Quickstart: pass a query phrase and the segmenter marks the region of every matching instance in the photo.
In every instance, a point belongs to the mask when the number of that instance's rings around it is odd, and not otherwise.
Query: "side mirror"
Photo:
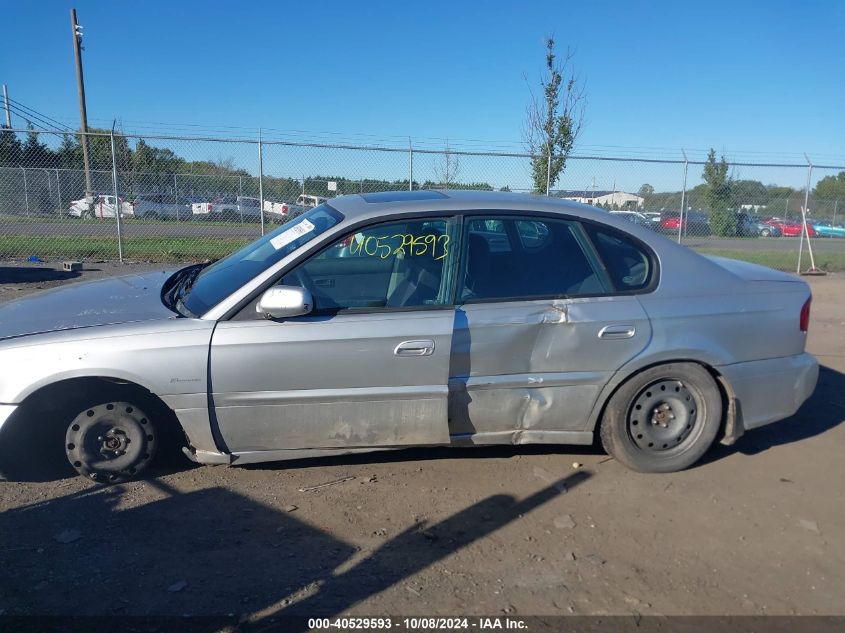
[[[313,307],[313,301],[311,293],[307,289],[291,286],[275,286],[264,292],[256,306],[256,311],[267,318],[274,319],[301,316],[310,313]]]

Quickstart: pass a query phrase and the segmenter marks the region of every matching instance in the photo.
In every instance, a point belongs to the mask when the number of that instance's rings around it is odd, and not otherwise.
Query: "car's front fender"
[[[4,341],[0,349],[0,403],[19,404],[45,386],[68,379],[87,377],[103,377],[135,383],[163,398],[174,395],[207,393],[207,365],[209,344],[214,322],[199,320],[176,319],[171,320],[90,327],[48,334],[25,336]]]

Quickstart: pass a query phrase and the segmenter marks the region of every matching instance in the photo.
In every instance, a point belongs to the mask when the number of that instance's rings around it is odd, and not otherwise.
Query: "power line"
[[[35,126],[34,122],[37,122],[38,126],[45,131],[66,133],[73,131],[65,126],[62,126],[63,129],[58,128],[45,117],[36,111],[9,98],[9,107],[12,112],[29,123]]]
[[[9,106],[10,111],[17,116],[25,120],[28,124],[42,132],[61,133],[67,133],[53,127],[52,125],[32,114],[19,109],[14,105],[10,103]]]
[[[72,131],[67,125],[61,123],[55,119],[32,108],[10,97],[9,99],[10,103],[15,104],[20,109],[22,109],[31,113],[35,116],[40,117],[44,121],[48,121],[56,127]]]

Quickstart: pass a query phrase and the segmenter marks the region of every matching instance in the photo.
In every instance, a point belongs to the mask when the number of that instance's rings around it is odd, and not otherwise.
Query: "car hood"
[[[35,295],[0,305],[0,340],[20,336],[86,327],[146,320],[174,318],[176,314],[164,306],[160,297],[161,287],[174,271],[170,270],[102,279],[70,284],[41,292]]]

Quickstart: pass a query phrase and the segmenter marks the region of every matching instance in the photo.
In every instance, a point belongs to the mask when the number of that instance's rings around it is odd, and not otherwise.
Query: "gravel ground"
[[[702,463],[684,472],[666,475],[634,474],[595,448],[541,447],[412,450],[235,468],[179,464],[141,481],[100,489],[77,477],[45,483],[0,483],[0,614],[125,615],[235,614],[253,622],[280,615],[631,614],[845,614],[845,459],[845,347],[843,307],[845,275],[810,279],[815,294],[808,347],[824,365],[816,395],[791,419],[748,433],[733,447],[716,446]],[[73,280],[55,272],[53,263],[34,265],[0,265],[0,301],[17,298],[39,288],[156,266],[95,264]]]

